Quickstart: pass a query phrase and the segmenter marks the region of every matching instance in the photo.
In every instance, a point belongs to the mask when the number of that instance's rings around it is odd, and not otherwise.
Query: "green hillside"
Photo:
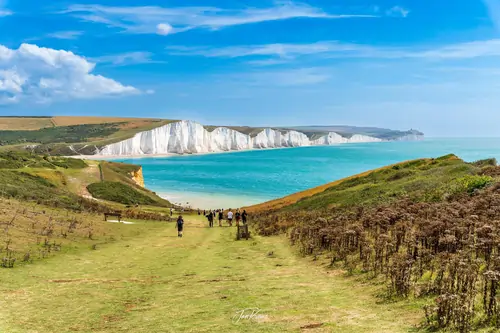
[[[97,211],[120,210],[126,210],[138,205],[145,205],[140,207],[141,211],[161,212],[161,208],[172,207],[170,203],[135,182],[132,178],[132,172],[138,172],[140,166],[117,163],[93,161],[85,161],[76,159],[34,154],[26,152],[14,152],[0,152],[0,196],[34,202],[41,204],[73,210],[91,209]]]
[[[90,155],[95,154],[96,150],[106,145],[128,139],[133,137],[136,133],[153,129],[169,123],[174,120],[130,118],[90,117],[11,117],[0,117],[0,150],[6,151],[13,150],[28,150],[39,154],[62,155]]]
[[[413,302],[427,300],[425,308],[426,326],[433,329],[450,329],[462,332],[476,331],[500,322],[500,312],[496,311],[497,285],[500,274],[500,170],[493,158],[468,164],[451,154],[437,159],[425,159],[406,162],[336,182],[310,195],[303,191],[300,198],[292,196],[272,203],[248,208],[256,214],[255,227],[262,236],[286,232],[291,242],[302,254],[326,259],[330,266],[343,269],[349,274],[386,284],[386,297],[397,299],[406,298]]]

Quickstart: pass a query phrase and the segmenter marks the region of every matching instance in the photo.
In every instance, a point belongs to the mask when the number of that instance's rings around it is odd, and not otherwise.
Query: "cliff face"
[[[211,132],[206,130],[201,124],[191,121],[180,121],[147,131],[136,134],[133,138],[104,147],[99,153],[103,155],[113,155],[124,156],[131,155],[176,154],[204,153],[255,149],[289,147],[297,147],[315,145],[328,145],[350,143],[373,142],[379,142],[384,140],[366,135],[356,134],[348,138],[342,136],[334,132],[314,140],[310,140],[306,134],[293,130],[277,130],[269,128],[262,131],[254,137],[229,128],[223,127],[216,128]],[[408,136],[407,140],[412,139]]]
[[[144,178],[142,168],[141,166],[137,171],[133,171],[131,174],[132,179],[133,179],[136,184],[142,187],[146,187],[145,186]]]

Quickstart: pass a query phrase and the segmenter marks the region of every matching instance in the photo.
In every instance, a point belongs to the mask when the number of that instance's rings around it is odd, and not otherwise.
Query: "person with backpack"
[[[223,226],[222,225],[222,221],[224,217],[223,211],[221,210],[219,210],[218,217],[219,223],[219,227]]]
[[[244,225],[247,223],[247,218],[248,214],[247,214],[246,210],[244,210],[241,216],[242,216],[242,221]]]
[[[236,223],[236,225],[239,226],[239,223],[241,218],[241,214],[238,208],[235,215]]]
[[[214,212],[210,211],[209,212],[206,216],[209,222],[209,227],[211,228],[213,227],[214,217]]]
[[[179,215],[178,219],[177,220],[176,226],[178,231],[178,237],[183,237],[183,229],[184,221],[182,215]]]

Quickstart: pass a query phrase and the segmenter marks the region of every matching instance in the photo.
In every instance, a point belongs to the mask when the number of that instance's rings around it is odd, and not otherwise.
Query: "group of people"
[[[236,220],[236,225],[239,226],[240,220],[243,224],[247,224],[248,213],[244,209],[242,213],[239,208],[233,213],[232,209],[229,209],[226,216],[230,228],[233,224],[233,219]],[[210,228],[214,226],[214,221],[217,216],[219,223],[219,227],[222,227],[222,223],[224,219],[225,215],[223,209],[219,209],[217,210],[209,210],[208,213],[205,209],[203,212],[204,216],[208,219],[209,225]],[[178,232],[178,237],[182,237],[183,233],[184,220],[181,214],[177,219],[176,225]],[[198,215],[201,215],[201,211],[198,209]]]
[[[234,218],[236,221],[236,225],[240,225],[239,224],[241,220],[243,224],[246,224],[248,215],[245,209],[242,213],[238,208],[234,214],[232,210],[233,209],[229,209],[226,216],[229,226],[232,226]],[[217,217],[219,222],[219,227],[222,227],[222,222],[224,219],[224,209],[220,209],[216,210],[209,210],[208,212],[204,209],[203,214],[207,218],[209,223],[209,227],[214,227],[214,221]],[[201,215],[201,211],[198,209],[198,215]]]

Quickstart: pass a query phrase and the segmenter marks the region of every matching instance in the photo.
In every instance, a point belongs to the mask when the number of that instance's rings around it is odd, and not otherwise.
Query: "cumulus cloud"
[[[161,23],[157,25],[157,33],[160,35],[167,35],[171,33],[173,29],[173,27],[169,24],[165,23]]]
[[[134,94],[141,92],[132,86],[126,86],[112,79],[92,73],[96,64],[88,62],[85,58],[68,51],[46,48],[31,44],[23,44],[17,49],[10,49],[0,44],[0,104],[16,103],[23,100],[30,100],[41,103],[64,99],[85,99],[106,96],[112,96]]]

